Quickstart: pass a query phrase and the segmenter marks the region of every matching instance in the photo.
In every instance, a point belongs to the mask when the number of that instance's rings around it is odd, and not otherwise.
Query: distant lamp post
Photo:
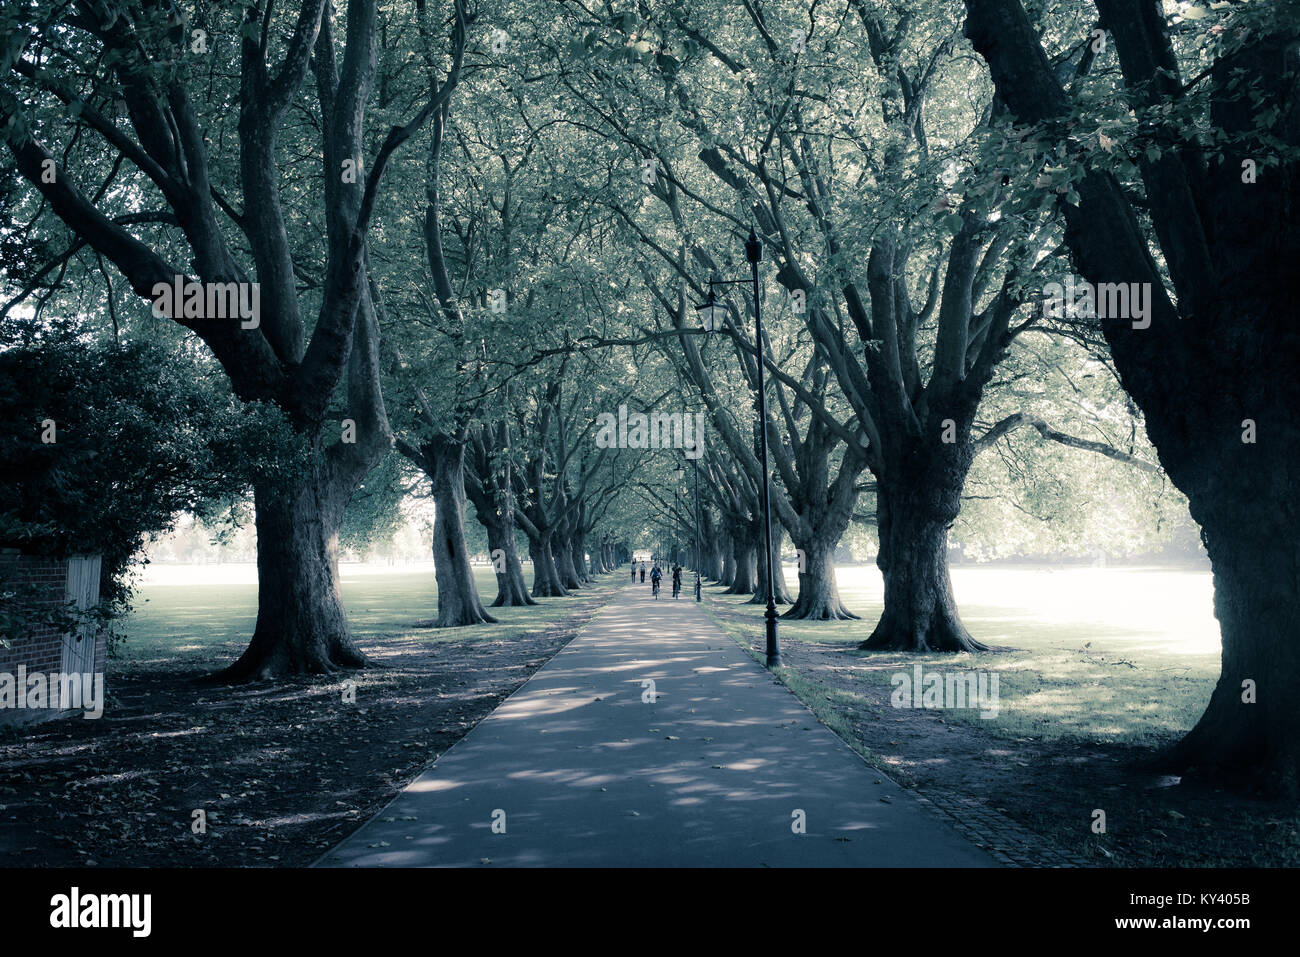
[[[703,561],[703,545],[701,535],[701,510],[702,504],[699,493],[699,475],[698,462],[701,449],[701,440],[697,434],[694,449],[696,453],[693,459],[695,490],[694,488],[695,508],[695,567],[694,594],[696,602],[702,602],[701,566]]]
[[[782,663],[780,654],[773,577],[768,455],[766,420],[763,332],[760,306],[758,268],[762,253],[762,245],[751,227],[745,246],[746,258],[751,266],[751,280],[709,280],[707,298],[704,304],[696,307],[705,333],[710,333],[724,326],[728,310],[716,300],[713,290],[714,286],[752,282],[756,332],[758,383],[758,404],[762,478],[762,508],[764,528],[764,556],[766,575],[766,664],[768,668],[780,667]]]
[[[678,539],[678,531],[676,527],[679,515],[680,507],[680,489],[685,470],[683,465],[679,461],[673,471],[677,474],[674,489],[674,565],[680,565],[680,549],[677,543]]]

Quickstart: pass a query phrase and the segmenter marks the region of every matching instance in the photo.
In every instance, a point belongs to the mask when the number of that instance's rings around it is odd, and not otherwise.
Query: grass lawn
[[[143,584],[137,595],[134,611],[123,627],[126,639],[109,665],[110,673],[173,663],[216,666],[238,657],[252,635],[256,617],[257,585],[240,583],[203,583],[203,567],[195,567],[190,584]],[[537,607],[488,609],[501,624],[450,629],[412,628],[414,622],[437,617],[437,594],[432,565],[418,571],[398,570],[391,573],[362,574],[345,564],[340,569],[342,599],[355,637],[362,642],[383,636],[386,646],[415,642],[425,644],[504,640],[551,624],[569,612],[564,599],[541,599]],[[489,567],[474,568],[479,594],[486,604],[494,599],[497,589],[495,576]]]
[[[882,608],[880,575],[873,567],[842,569],[837,577],[844,604],[863,618],[847,622],[780,622],[782,636],[842,652],[854,663],[855,680],[892,689],[891,676],[920,664],[924,672],[962,670],[997,673],[1001,708],[996,718],[981,718],[977,710],[951,710],[948,719],[972,722],[991,733],[1013,738],[1029,734],[1045,738],[1084,736],[1093,740],[1154,746],[1190,728],[1201,713],[1219,673],[1218,627],[1211,610],[1211,586],[1209,572],[1164,569],[995,567],[953,569],[954,586],[962,618],[972,635],[995,650],[973,655],[923,655],[858,651],[856,646],[870,635]],[[718,598],[761,619],[762,608],[730,595]],[[792,567],[786,580],[797,580]]]

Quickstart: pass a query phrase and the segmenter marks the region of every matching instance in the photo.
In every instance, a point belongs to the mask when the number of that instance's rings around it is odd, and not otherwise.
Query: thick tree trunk
[[[855,619],[859,617],[848,610],[840,600],[836,583],[833,556],[834,542],[827,538],[815,536],[803,543],[801,565],[799,576],[800,587],[797,602],[781,616],[790,619],[819,620]]]
[[[516,607],[537,604],[529,595],[515,539],[515,519],[512,484],[512,468],[507,454],[500,466],[494,461],[490,449],[504,445],[508,451],[510,436],[507,425],[503,422],[496,426],[483,425],[471,447],[474,454],[467,462],[468,476],[466,491],[475,506],[476,515],[487,534],[489,551],[497,581],[498,593],[491,607]]]
[[[553,556],[551,544],[552,537],[549,533],[537,538],[529,537],[529,551],[534,567],[534,580],[532,594],[533,598],[552,597],[566,597],[569,593],[563,584]]]
[[[435,521],[433,537],[433,554],[438,595],[438,614],[434,627],[450,627],[497,622],[482,605],[474,578],[465,537],[464,522],[465,497],[463,467],[465,447],[463,443],[443,438],[435,438],[424,445],[422,450],[427,464],[432,467],[431,479],[435,509]]]
[[[345,502],[331,495],[323,463],[311,476],[296,484],[266,484],[255,488],[258,579],[258,613],[252,641],[237,661],[214,676],[214,680],[237,682],[267,679],[299,674],[328,674],[342,669],[362,667],[368,662],[351,637],[340,596],[337,577],[338,527]]]
[[[488,543],[497,581],[498,593],[491,607],[517,607],[537,604],[529,594],[512,529],[498,516],[485,516],[481,508],[477,513],[487,533]]]
[[[1207,770],[1237,778],[1253,778],[1273,793],[1300,795],[1300,709],[1296,704],[1296,688],[1300,686],[1300,643],[1278,637],[1293,635],[1300,618],[1300,515],[1286,491],[1297,472],[1293,461],[1268,462],[1269,448],[1236,442],[1238,447],[1216,458],[1228,467],[1206,469],[1206,481],[1188,485],[1192,514],[1201,526],[1214,577],[1214,607],[1222,632],[1221,674],[1204,715],[1170,754],[1171,762],[1180,769]]]
[[[704,508],[701,515],[701,533],[702,541],[700,551],[700,571],[702,579],[719,580],[722,576],[722,560],[720,536],[715,527],[711,510]]]
[[[723,543],[721,573],[718,582],[727,587],[728,593],[735,581],[736,571],[735,548],[733,540],[728,536]]]
[[[1300,793],[1300,649],[1294,635],[1300,616],[1300,511],[1295,504],[1300,396],[1295,373],[1300,357],[1294,326],[1295,301],[1300,291],[1300,236],[1295,229],[1300,118],[1295,95],[1295,55],[1300,34],[1294,16],[1276,21],[1215,62],[1208,90],[1211,127],[1220,130],[1225,148],[1210,160],[1196,144],[1153,124],[1150,135],[1171,141],[1161,156],[1146,156],[1139,165],[1148,199],[1141,220],[1110,173],[1093,172],[1076,184],[1081,202],[1064,207],[1067,239],[1078,271],[1090,282],[1147,282],[1155,291],[1143,326],[1114,317],[1101,323],[1124,388],[1143,411],[1147,432],[1174,484],[1186,494],[1211,559],[1223,646],[1221,675],[1203,717],[1170,754],[1174,765],[1208,771],[1231,785],[1249,777],[1290,798]],[[1035,29],[1018,0],[968,0],[967,35],[988,64],[1000,95],[1017,115],[1032,123],[1063,121],[1077,105],[1054,78]],[[1160,7],[1097,0],[1098,11],[1114,39],[1130,102],[1153,117],[1185,91]],[[1150,244],[1153,233],[1164,261],[1157,267]],[[1162,289],[1166,280],[1173,284],[1177,304]]]
[[[580,532],[576,532],[570,539],[572,563],[581,584],[588,584],[592,579],[592,573],[587,564],[586,557],[585,536]]]
[[[731,585],[727,590],[726,594],[753,594],[758,586],[758,572],[757,567],[758,551],[747,533],[733,533],[734,551],[734,574]]]
[[[560,577],[561,582],[567,591],[579,590],[583,584],[574,564],[573,546],[571,537],[566,536],[562,537],[558,531],[552,541],[552,551],[555,565]]]
[[[877,511],[880,546],[877,562],[884,578],[884,609],[872,635],[859,646],[864,649],[924,652],[987,650],[986,646],[972,638],[961,622],[953,596],[947,556],[947,533],[959,505],[961,483],[945,488],[927,482],[922,474],[894,483],[880,482],[877,493]]]

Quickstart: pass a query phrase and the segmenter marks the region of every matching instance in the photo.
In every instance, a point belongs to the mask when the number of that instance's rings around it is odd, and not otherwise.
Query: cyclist
[[[682,568],[679,563],[675,563],[672,569],[672,581],[673,591],[672,596],[675,600],[679,597],[682,581]]]
[[[650,573],[652,588],[652,594],[656,600],[659,596],[660,585],[663,573],[657,562],[656,562]]]

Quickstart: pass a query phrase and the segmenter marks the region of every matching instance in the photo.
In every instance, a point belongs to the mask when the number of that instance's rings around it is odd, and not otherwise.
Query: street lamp
[[[693,460],[695,487],[694,493],[695,503],[695,570],[694,593],[697,603],[702,601],[701,571],[703,546],[701,535],[701,501],[699,493],[699,479],[698,462],[701,449],[700,438],[697,434],[694,449],[696,453]]]
[[[674,565],[680,565],[680,551],[678,543],[678,531],[676,524],[679,516],[680,506],[680,487],[685,470],[683,465],[679,461],[673,471],[677,474],[674,487]]]
[[[764,352],[759,293],[758,264],[761,259],[762,246],[752,227],[745,245],[746,258],[751,266],[751,280],[709,281],[706,302],[696,308],[706,334],[724,325],[727,312],[726,308],[717,302],[713,290],[714,285],[731,285],[752,281],[756,331],[758,382],[758,404],[762,481],[762,508],[764,528],[764,555],[766,575],[766,664],[769,669],[782,666],[779,644],[772,561],[771,524],[764,374]]]

